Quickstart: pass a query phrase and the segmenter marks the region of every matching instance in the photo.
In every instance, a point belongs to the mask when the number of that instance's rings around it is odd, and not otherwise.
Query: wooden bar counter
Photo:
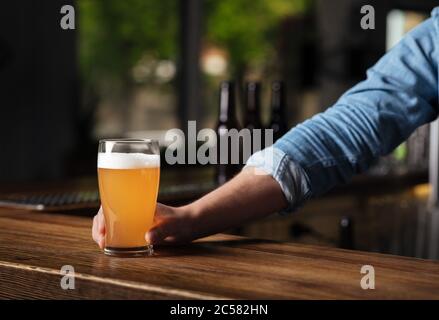
[[[439,299],[439,262],[321,247],[282,243],[223,235],[209,237],[187,246],[156,248],[156,256],[140,258],[118,258],[105,256],[91,239],[91,218],[29,212],[17,210],[0,209],[0,298],[5,299],[29,298],[34,299],[76,299],[80,298],[93,299]],[[61,277],[60,270],[63,265],[72,265],[75,271],[75,290],[63,290],[60,285]],[[372,265],[375,269],[375,290],[363,290],[359,283],[364,275],[359,272],[363,265]]]

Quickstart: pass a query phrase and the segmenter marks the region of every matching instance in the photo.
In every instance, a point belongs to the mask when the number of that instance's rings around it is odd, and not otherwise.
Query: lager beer
[[[111,255],[136,255],[150,253],[152,248],[146,243],[145,234],[153,225],[159,186],[160,168],[160,160],[158,142],[150,140],[105,140],[100,142],[98,157],[98,177],[101,202],[105,218],[106,233],[104,253]]]

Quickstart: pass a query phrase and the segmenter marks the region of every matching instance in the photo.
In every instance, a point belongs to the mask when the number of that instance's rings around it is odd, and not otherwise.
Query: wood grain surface
[[[156,248],[156,253],[153,257],[135,258],[118,258],[105,256],[91,239],[91,218],[0,209],[0,298],[5,299],[222,299],[439,299],[439,262],[322,247],[282,243],[223,235],[212,236],[186,246]],[[375,267],[376,290],[363,290],[360,285],[361,275],[360,270],[363,265],[371,265]],[[75,269],[75,290],[63,290],[60,285],[61,278],[60,270],[63,265],[72,265]]]

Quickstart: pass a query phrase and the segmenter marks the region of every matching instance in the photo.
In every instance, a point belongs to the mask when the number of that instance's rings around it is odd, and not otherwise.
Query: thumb
[[[176,231],[178,230],[176,226],[176,220],[172,219],[164,221],[153,227],[146,233],[145,238],[148,243],[152,245],[158,245],[163,244],[168,242],[172,242],[172,238],[175,236]],[[168,237],[171,238],[167,240]]]

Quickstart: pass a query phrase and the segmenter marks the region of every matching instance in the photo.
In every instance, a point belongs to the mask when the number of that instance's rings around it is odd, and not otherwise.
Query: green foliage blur
[[[134,65],[145,55],[158,59],[176,60],[178,53],[178,22],[179,0],[77,0],[79,11],[79,53],[82,78],[85,84],[93,84],[104,79],[123,82],[130,82],[130,72]],[[265,59],[273,46],[273,39],[281,17],[303,13],[310,8],[313,0],[203,0],[204,22],[204,42],[221,47],[229,53],[231,77],[238,71],[242,72],[249,63]]]
[[[310,9],[312,2],[311,0],[205,0],[205,7],[207,14],[207,29],[206,40],[220,46],[228,51],[230,59],[231,68],[230,72],[233,75],[240,71],[253,62],[262,60],[270,54],[274,46],[275,36],[279,26],[280,20],[284,17],[292,16],[303,13]]]
[[[131,69],[144,54],[151,54],[155,59],[175,58],[177,49],[178,0],[78,0],[79,12],[79,52],[81,72],[85,83],[92,83],[104,78],[123,81],[129,81]]]

